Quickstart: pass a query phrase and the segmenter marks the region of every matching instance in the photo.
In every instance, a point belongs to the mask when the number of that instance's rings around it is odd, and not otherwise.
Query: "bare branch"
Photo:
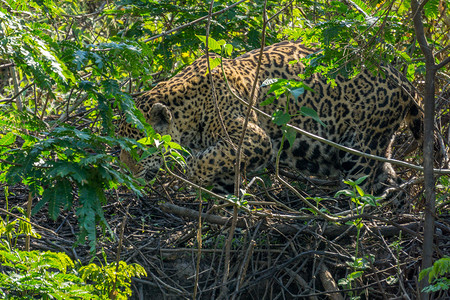
[[[177,31],[193,25],[197,23],[205,20],[209,18],[209,14],[205,16],[193,21],[188,23],[172,29],[152,37],[145,40],[143,41],[146,43],[148,42],[167,35]],[[221,14],[238,5],[244,2],[249,1],[247,0],[241,0],[221,10],[211,14],[211,16],[215,16]]]
[[[245,136],[250,116],[255,101],[254,96],[255,98],[256,87],[258,83],[258,78],[261,66],[262,58],[265,45],[265,35],[267,23],[267,19],[266,10],[267,0],[264,2],[263,15],[263,24],[261,36],[261,45],[253,84],[250,95],[249,103],[243,126],[243,128],[237,149],[236,161],[235,170],[235,189],[234,191],[236,196],[239,196],[240,173],[241,149]]]
[[[446,64],[450,63],[450,57],[448,57],[445,59],[435,67],[436,69],[437,70],[443,68]]]

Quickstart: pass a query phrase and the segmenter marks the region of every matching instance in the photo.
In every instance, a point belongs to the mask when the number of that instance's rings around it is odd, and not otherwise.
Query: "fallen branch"
[[[168,203],[164,203],[159,205],[162,210],[167,213],[171,213],[181,217],[185,217],[194,220],[198,220],[199,216],[199,212],[198,211],[182,207],[172,204]],[[206,213],[201,213],[201,217],[203,221],[214,224],[221,225],[230,225],[231,218],[223,217]],[[243,218],[238,218],[237,223],[237,227],[242,228],[246,226]]]
[[[333,277],[328,269],[324,263],[322,263],[320,269],[319,274],[323,287],[324,285],[325,292],[332,292],[327,297],[331,300],[342,300],[344,299],[339,291],[339,288]]]
[[[387,223],[392,225],[370,227],[373,229],[377,229],[383,236],[388,237],[395,236],[402,232],[409,235],[416,236],[421,225],[421,221],[415,221],[404,224],[398,224],[390,220],[375,216],[366,214],[362,214],[349,218],[343,218],[339,221],[345,222],[351,219],[357,218],[368,219],[373,219]],[[199,216],[199,212],[198,211],[168,203],[163,203],[158,206],[166,213],[171,213],[180,217],[184,217],[193,220],[198,220]],[[325,236],[330,239],[335,238],[344,233],[351,235],[356,235],[356,228],[352,225],[329,225],[321,235]],[[284,235],[291,235],[295,234],[304,227],[304,225],[298,224],[276,224],[264,225],[264,223],[262,229],[272,228]],[[206,222],[219,225],[231,225],[231,218],[214,215],[206,213],[201,213],[201,218]],[[238,218],[236,226],[239,228],[247,228],[244,218]],[[284,219],[289,219],[289,215],[283,215]],[[297,220],[296,216],[292,216],[292,220]],[[314,231],[315,227],[311,227],[310,230]],[[277,218],[277,216],[273,216],[273,220]],[[313,215],[310,219],[314,219]]]

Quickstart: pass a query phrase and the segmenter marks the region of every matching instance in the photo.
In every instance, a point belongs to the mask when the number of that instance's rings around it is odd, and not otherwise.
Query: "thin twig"
[[[180,26],[164,32],[160,34],[154,36],[145,40],[144,39],[144,43],[154,40],[167,35],[185,28],[193,25],[197,23],[205,20],[209,18],[210,14],[193,21]],[[221,10],[211,14],[212,15],[210,16],[215,16],[221,14],[238,5],[244,2],[249,1],[247,0],[241,0]]]
[[[265,43],[265,35],[267,23],[267,19],[266,10],[267,0],[265,0],[263,10],[263,22],[261,38],[261,44],[254,80],[250,95],[249,103],[242,130],[241,136],[239,142],[237,146],[236,158],[235,167],[235,185],[234,192],[237,197],[239,197],[240,175],[241,172],[240,167],[241,155],[242,147],[249,121],[251,112],[256,100],[255,97],[256,88],[259,82],[258,78],[259,76]]]
[[[402,161],[387,158],[365,153],[352,148],[347,147],[334,142],[309,132],[303,129],[297,127],[288,123],[287,122],[286,126],[292,129],[301,134],[328,145],[343,151],[359,156],[379,161],[388,163],[423,172],[423,167]],[[434,173],[443,175],[450,174],[450,169],[433,169]],[[272,118],[272,116],[261,110],[253,106],[252,109],[267,118]],[[249,106],[247,102],[236,94],[233,95],[244,105]]]
[[[208,17],[206,29],[206,38],[205,42],[206,52],[206,56],[208,75],[211,85],[211,94],[213,98],[214,107],[218,117],[220,125],[224,133],[226,142],[228,142],[234,149],[234,146],[223,120],[222,114],[219,107],[218,103],[218,99],[215,87],[214,80],[211,70],[210,58],[209,51],[209,40],[210,28],[212,12],[214,1],[211,1]]]
[[[44,230],[57,236],[58,234],[52,230],[41,226],[26,219],[8,211],[2,208],[0,208],[0,211],[11,216],[21,220],[33,226],[34,227]]]

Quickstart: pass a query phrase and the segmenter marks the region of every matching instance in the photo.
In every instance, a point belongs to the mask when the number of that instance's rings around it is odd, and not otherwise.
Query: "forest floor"
[[[274,180],[267,195],[260,186],[253,185],[247,205],[250,211],[238,210],[234,230],[232,225],[233,206],[208,200],[199,201],[195,191],[163,175],[159,181],[147,189],[147,196],[139,198],[125,190],[112,191],[103,209],[112,233],[99,231],[97,256],[102,257],[101,252],[106,253],[109,262],[114,261],[119,250],[121,225],[125,221],[120,259],[128,263],[137,263],[143,266],[149,275],[145,278],[133,279],[133,299],[192,299],[195,292],[196,299],[217,299],[222,292],[224,299],[346,299],[359,295],[364,299],[416,299],[418,294],[418,276],[421,264],[423,219],[420,188],[405,196],[401,208],[389,203],[378,207],[367,207],[359,218],[351,218],[349,201],[326,198],[317,202],[320,209],[335,215],[347,216],[346,220],[328,221],[311,213],[302,201]],[[78,228],[75,211],[64,212],[56,221],[50,220],[45,208],[31,218],[33,223],[52,230],[54,234],[36,227],[42,239],[32,239],[32,249],[62,251],[86,265],[93,257],[86,245],[76,245]],[[450,217],[447,206],[441,208],[436,224],[435,247],[436,259],[450,254]],[[294,181],[301,190],[314,194],[332,195],[340,188],[319,186],[309,181]],[[28,191],[21,187],[10,188],[9,207],[17,205],[26,208]],[[231,248],[225,247],[231,233]],[[437,299],[448,294],[436,294]],[[101,264],[101,258],[93,261]]]

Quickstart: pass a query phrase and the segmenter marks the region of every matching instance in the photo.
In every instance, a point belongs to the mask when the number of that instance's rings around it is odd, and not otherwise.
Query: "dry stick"
[[[14,100],[18,97],[25,91],[29,88],[34,85],[34,81],[33,83],[31,83],[26,86],[16,93],[10,98],[5,98],[7,99],[0,100],[0,102],[10,102]]]
[[[45,114],[45,111],[47,107],[49,100],[50,96],[50,92],[48,92],[47,95],[46,100],[42,109],[41,116],[40,115],[40,120],[42,121]]]
[[[383,286],[382,285],[378,275],[378,272],[372,260],[369,260],[369,263],[373,273],[376,281],[378,285],[379,290],[381,293],[383,297],[383,300],[387,300],[386,292]],[[375,236],[375,233],[367,226],[364,227],[369,231],[369,232]],[[371,221],[372,225],[375,225],[375,222]],[[380,233],[379,229],[378,232]]]
[[[188,23],[172,29],[164,32],[160,34],[154,36],[143,41],[146,43],[148,42],[167,35],[177,31],[193,25],[197,23],[205,20],[209,18],[210,14],[193,21]],[[211,14],[212,15],[210,16],[215,16],[221,14],[238,5],[244,2],[249,1],[247,0],[241,0],[221,10]]]
[[[258,204],[263,205],[263,204],[274,205],[274,204],[279,206],[283,208],[292,213],[294,213],[298,214],[299,212],[296,210],[279,201],[270,195],[268,191],[264,181],[259,177],[255,177],[254,179],[258,181],[262,186],[264,190],[264,192],[267,198],[274,202],[275,203],[265,202],[257,202],[253,203],[252,201],[248,201],[249,204],[253,204],[254,205]]]
[[[381,239],[385,246],[385,247],[391,255],[395,262],[395,268],[397,273],[399,285],[403,293],[402,297],[408,299],[406,300],[411,300],[411,298],[409,297],[407,292],[404,286],[404,284],[402,280],[403,278],[400,268],[400,262],[398,258],[392,251],[390,247],[387,243],[380,231],[378,229],[379,234],[379,238]],[[401,239],[401,234],[400,237]]]
[[[242,286],[250,260],[250,257],[252,257],[256,243],[256,234],[257,234],[262,223],[262,221],[259,221],[256,227],[252,237],[250,241],[249,242],[249,246],[245,254],[245,256],[243,260],[243,266],[240,270],[238,274],[238,278],[234,294],[233,295],[232,299],[236,299],[240,286]]]
[[[306,292],[311,289],[308,284],[298,273],[291,269],[287,267],[286,266],[285,270],[290,276],[294,278],[294,279],[305,291]],[[310,296],[306,295],[304,296],[309,298],[309,300],[317,300],[317,297],[315,296]]]
[[[232,141],[229,135],[226,127],[223,121],[222,115],[219,107],[218,104],[217,94],[215,88],[214,81],[211,70],[209,51],[209,39],[211,19],[212,12],[214,1],[212,0],[209,9],[208,19],[206,29],[206,39],[205,43],[206,51],[206,56],[208,75],[209,78],[211,83],[211,93],[213,97],[213,101],[215,110],[218,116],[220,125],[221,126],[226,138],[225,137],[226,142],[230,143],[233,148],[234,148],[233,142]]]
[[[197,245],[198,243],[197,250],[197,257],[196,266],[195,281],[194,286],[193,299],[197,299],[197,293],[199,280],[200,272],[200,263],[202,252],[202,213],[201,215],[202,210],[202,206],[201,191],[199,191],[199,203],[200,201],[199,208],[198,219],[197,240]]]
[[[27,219],[29,220],[31,219],[32,201],[33,199],[31,191],[28,192],[27,209],[27,213],[26,211]],[[30,238],[31,238],[29,234],[27,232],[25,243],[25,251],[30,251]]]
[[[247,128],[249,121],[250,115],[252,111],[252,108],[255,103],[255,97],[256,87],[259,81],[258,79],[262,61],[263,54],[265,43],[265,35],[267,23],[267,19],[266,10],[267,0],[265,0],[263,10],[263,24],[261,38],[261,44],[258,61],[255,73],[255,77],[251,91],[250,96],[249,103],[243,126],[243,128],[239,142],[237,148],[236,160],[235,171],[235,195],[239,198],[240,173],[240,169],[241,151]],[[227,84],[228,87],[228,81]]]
[[[17,96],[16,103],[17,109],[22,112],[23,106],[21,97],[21,93],[19,93],[18,86],[18,84],[16,74],[15,67],[14,65],[10,67],[11,75],[11,76],[13,80],[14,91]]]
[[[339,288],[330,272],[326,266],[324,262],[323,261],[320,267],[319,276],[326,292],[333,292],[328,295],[329,299],[332,300],[343,300],[342,294],[339,292]]]
[[[119,266],[121,251],[122,246],[123,242],[125,223],[126,225],[129,210],[129,206],[128,205],[121,225],[120,232],[119,242],[117,251],[116,256],[116,263],[115,278],[113,283],[113,287],[109,295],[110,299],[116,299],[117,297],[116,287],[117,283],[117,278],[119,271]]]
[[[384,218],[368,214],[362,214],[346,218],[338,219],[341,224],[354,219],[359,218],[370,220],[377,220],[390,225],[377,227],[384,236],[392,236],[397,234],[401,231],[409,235],[416,237],[418,236],[419,222],[412,222],[404,224],[400,224]],[[171,213],[177,216],[184,217],[194,220],[198,220],[199,216],[199,212],[198,211],[182,207],[168,203],[164,203],[160,205],[161,210],[167,213]],[[349,232],[353,234],[355,230],[354,226],[335,225],[337,226],[328,226],[323,235],[333,238],[346,233]],[[307,218],[299,218],[297,216],[274,214],[258,214],[254,213],[256,216],[265,218],[291,220],[299,220],[310,221],[318,218],[315,216],[310,216]],[[227,225],[231,219],[206,213],[201,213],[201,216],[205,222],[221,225]],[[293,234],[301,230],[299,227],[291,224],[279,224],[272,227],[286,235]],[[242,228],[246,227],[245,220],[238,220],[237,227]]]
[[[231,250],[231,246],[234,235],[234,233],[236,229],[238,214],[238,210],[236,205],[234,205],[233,208],[233,212],[231,225],[226,242],[225,251],[224,273],[223,274],[221,291],[219,295],[218,299],[228,299],[228,290],[227,283],[229,274],[230,264]]]

